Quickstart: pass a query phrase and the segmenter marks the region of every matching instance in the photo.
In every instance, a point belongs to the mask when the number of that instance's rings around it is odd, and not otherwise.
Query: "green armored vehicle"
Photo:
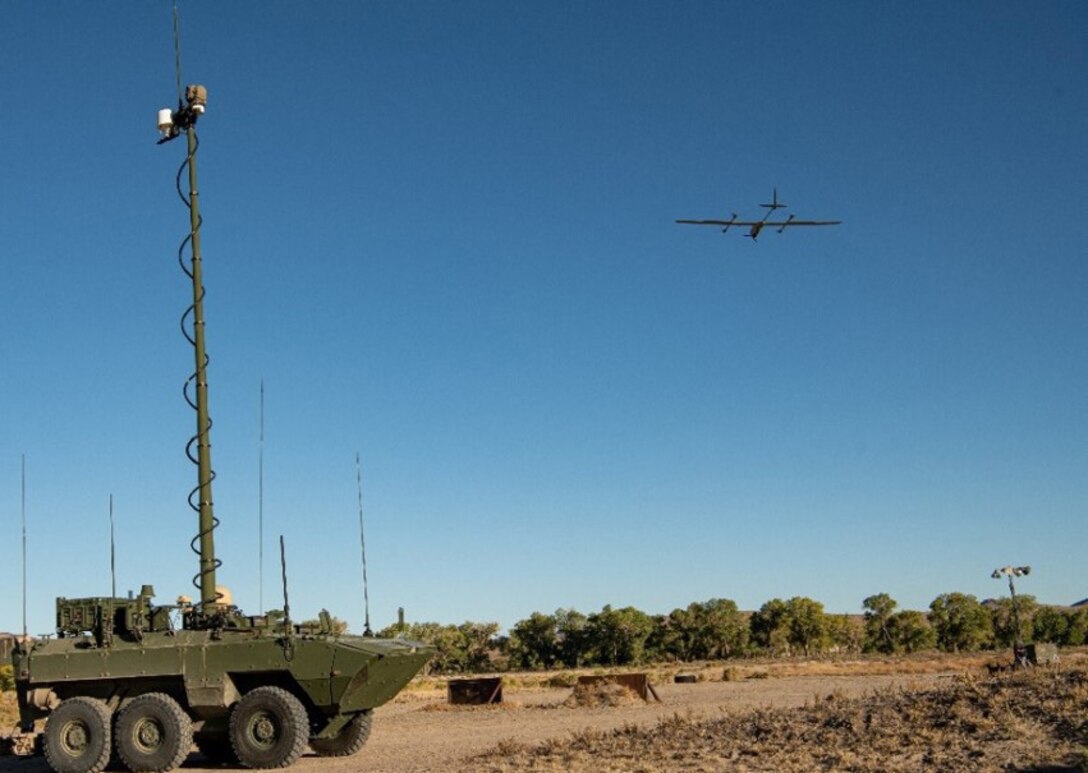
[[[430,658],[431,650],[409,642],[334,635],[329,615],[323,611],[321,626],[304,633],[289,624],[273,624],[260,617],[244,617],[236,608],[219,605],[213,622],[208,613],[191,606],[155,606],[150,585],[136,599],[114,598],[57,599],[58,639],[38,642],[26,652],[16,651],[14,660],[23,730],[30,731],[35,717],[48,716],[42,745],[50,765],[59,773],[86,773],[104,769],[113,750],[131,771],[167,771],[181,764],[190,752],[194,737],[201,751],[214,759],[233,759],[253,768],[285,767],[295,761],[309,744],[319,755],[349,755],[361,749],[371,731],[372,709],[391,699]],[[171,626],[171,615],[181,614],[181,629]]]
[[[99,597],[56,600],[56,637],[19,645],[13,655],[22,733],[33,734],[36,720],[46,718],[42,741],[47,761],[57,773],[99,773],[115,754],[129,770],[163,772],[181,765],[195,743],[207,757],[235,760],[252,769],[290,766],[309,745],[318,755],[343,756],[359,751],[369,736],[373,709],[394,697],[430,658],[434,650],[417,642],[337,635],[327,612],[322,611],[319,625],[302,628],[291,623],[285,592],[285,620],[244,615],[215,583],[219,563],[214,554],[211,469],[199,230],[195,158],[195,123],[206,107],[205,88],[190,85],[176,111],[160,111],[164,142],[186,132],[189,152],[178,174],[178,191],[190,212],[191,229],[179,252],[179,262],[186,244],[191,247],[191,262],[181,266],[192,281],[194,302],[182,317],[193,325],[185,334],[195,351],[196,369],[185,386],[195,385],[197,429],[186,451],[198,468],[198,484],[190,495],[190,505],[199,515],[199,533],[192,543],[200,558],[200,571],[193,580],[202,595],[198,603],[181,596],[176,605],[155,605],[153,588],[145,585],[136,598]],[[187,165],[190,191],[182,194],[180,179]]]

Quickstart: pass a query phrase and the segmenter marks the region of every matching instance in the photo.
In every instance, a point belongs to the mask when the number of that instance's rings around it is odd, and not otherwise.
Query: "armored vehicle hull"
[[[13,656],[23,731],[32,731],[35,718],[48,717],[43,744],[51,766],[61,773],[87,773],[102,769],[113,751],[132,770],[166,771],[182,762],[194,740],[207,755],[237,760],[251,768],[282,767],[293,763],[309,743],[318,754],[339,755],[356,752],[369,736],[371,711],[391,699],[424,666],[434,650],[410,641],[334,635],[329,628],[307,631],[225,611],[213,628],[173,630],[169,624],[172,607],[152,607],[149,596],[136,599],[58,599],[58,639],[41,640]]]

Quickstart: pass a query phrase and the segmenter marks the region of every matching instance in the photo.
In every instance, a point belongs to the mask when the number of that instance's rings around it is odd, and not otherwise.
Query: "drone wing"
[[[720,220],[701,220],[679,219],[674,222],[681,224],[707,225],[720,226],[743,226],[748,227],[756,225],[758,221]]]
[[[769,227],[779,227],[781,228],[799,226],[820,226],[837,225],[843,223],[840,220],[830,221],[800,220],[788,219],[789,220],[778,222],[769,221],[764,224]]]

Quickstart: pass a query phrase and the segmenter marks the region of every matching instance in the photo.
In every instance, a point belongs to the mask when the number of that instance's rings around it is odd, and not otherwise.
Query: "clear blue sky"
[[[389,624],[402,604],[412,620],[515,622],[532,612],[631,604],[653,613],[720,596],[751,610],[770,598],[809,595],[836,612],[859,611],[864,596],[884,591],[914,609],[953,589],[986,597],[1006,592],[988,574],[1008,562],[1036,567],[1018,588],[1053,604],[1087,597],[1088,493],[1088,227],[1088,6],[1081,3],[378,2],[182,2],[181,6],[183,77],[210,90],[199,155],[204,249],[220,579],[247,611],[259,608],[257,556],[259,381],[266,380],[264,606],[279,606],[276,535],[287,536],[293,611],[309,617],[324,605],[359,629],[362,615],[354,456],[363,455],[373,623]],[[7,2],[0,6],[0,73],[3,83],[0,205],[5,301],[0,349],[0,513],[4,534],[0,629],[19,629],[20,454],[27,454],[31,631],[53,627],[53,597],[109,593],[107,495],[114,494],[120,589],[153,583],[164,601],[192,591],[194,519],[184,501],[196,473],[182,453],[195,421],[179,394],[193,358],[176,325],[190,290],[173,257],[189,221],[172,188],[183,144],[155,145],[155,111],[176,101],[170,1],[135,3]],[[676,217],[754,216],[774,185],[799,217],[842,218],[843,226],[748,239],[673,223]]]

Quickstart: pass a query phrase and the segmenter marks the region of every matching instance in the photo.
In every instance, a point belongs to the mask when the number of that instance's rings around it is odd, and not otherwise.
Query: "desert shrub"
[[[12,665],[0,665],[0,692],[14,690],[15,686],[13,667]]]
[[[578,680],[577,675],[572,672],[560,672],[550,676],[546,683],[548,687],[557,688],[570,688],[575,686]]]

